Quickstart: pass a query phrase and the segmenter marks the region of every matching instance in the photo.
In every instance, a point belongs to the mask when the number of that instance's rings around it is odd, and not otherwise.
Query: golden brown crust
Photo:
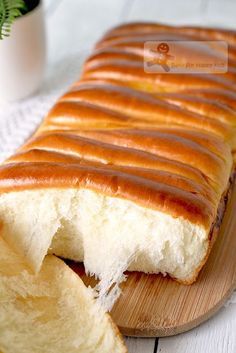
[[[41,188],[88,188],[109,196],[127,199],[147,208],[161,211],[176,217],[182,217],[205,228],[209,233],[209,252],[213,242],[209,232],[216,220],[220,200],[226,191],[232,167],[232,153],[236,148],[236,75],[233,66],[236,62],[236,37],[234,32],[191,28],[181,28],[152,24],[131,24],[121,26],[111,31],[98,43],[97,48],[85,64],[81,80],[77,82],[57,102],[32,138],[0,167],[0,192],[4,193],[13,191],[34,190]],[[160,39],[164,37],[171,39],[200,39],[207,35],[211,39],[220,39],[230,41],[229,60],[229,72],[223,75],[207,75],[147,74],[143,68],[143,44],[146,39]],[[205,258],[196,274],[205,261]]]
[[[122,46],[120,43],[109,46],[105,46],[95,50],[93,54],[89,56],[84,65],[84,70],[86,71],[95,67],[102,64],[105,65],[113,62],[123,62],[127,61],[131,63],[135,63],[137,67],[143,65],[144,57],[144,45],[146,40],[159,40],[154,38],[148,38],[148,36],[145,40],[145,37],[139,45],[135,41],[135,46],[132,42],[128,43],[122,41]],[[236,75],[235,71],[236,61],[236,55],[232,57],[232,54],[229,50],[228,59],[228,68],[227,72],[219,74],[221,77],[234,84]],[[187,53],[184,55],[192,58],[194,54],[194,61],[197,62],[197,52],[193,52],[188,50],[187,46],[183,49]],[[199,62],[202,62],[204,54],[199,52]],[[205,53],[206,61],[211,60],[211,53],[208,53],[208,58]],[[177,64],[177,58],[175,58],[175,64]],[[209,76],[213,78],[212,74]],[[181,65],[181,62],[178,64]]]
[[[182,93],[170,93],[166,94],[159,94],[157,98],[162,99],[172,104],[174,104],[181,108],[182,108],[204,115],[207,110],[208,117],[215,119],[214,118],[227,124],[234,126],[236,126],[236,114],[234,110],[226,105],[216,101],[212,99],[207,99],[203,97],[193,96]]]
[[[173,186],[180,189],[184,190],[188,192],[201,195],[214,204],[216,202],[217,198],[216,192],[210,188],[208,183],[204,183],[204,179],[201,183],[201,179],[197,182],[184,176],[180,174],[176,174],[167,170],[159,170],[136,167],[131,167],[114,165],[106,164],[101,165],[100,163],[90,161],[66,154],[53,151],[44,150],[38,149],[32,149],[27,151],[18,153],[8,159],[5,163],[34,162],[46,162],[55,163],[72,164],[85,165],[93,167],[101,167],[108,170],[120,171],[125,174],[137,176],[156,182],[160,182],[167,185]]]
[[[110,144],[102,143],[92,139],[81,138],[75,134],[67,134],[60,132],[61,133],[48,134],[36,137],[36,138],[29,141],[21,150],[26,151],[33,149],[38,149],[63,153],[71,156],[75,156],[81,159],[86,160],[90,163],[94,162],[111,166],[136,167],[159,171],[161,170],[180,175],[202,184],[211,185],[211,180],[207,176],[198,169],[184,163],[146,152],[131,148],[123,148]]]
[[[219,119],[214,119],[204,115],[200,115],[178,107],[172,104],[169,104],[161,99],[137,91],[129,88],[99,81],[100,82],[86,83],[82,82],[73,87],[72,89],[61,98],[61,102],[83,102],[104,109],[108,109],[124,115],[137,118],[135,119],[154,121],[162,125],[180,126],[191,127],[201,130],[207,130],[208,133],[211,132],[229,140],[235,135],[235,131],[224,122]],[[169,77],[173,75],[165,75]]]
[[[7,164],[0,167],[0,189],[2,193],[43,188],[86,188],[97,191],[110,196],[131,200],[145,207],[158,210],[168,214],[171,208],[172,217],[182,217],[190,220],[194,223],[201,225],[208,228],[214,215],[214,210],[209,200],[200,195],[196,195],[166,184],[154,182],[138,176],[134,176],[114,170],[110,170],[100,167],[94,167],[85,165],[71,164],[43,163],[23,163]]]
[[[141,156],[144,156],[143,152],[146,152],[145,159],[140,160],[147,167],[149,163],[148,158],[152,159],[158,157],[164,158],[164,165],[168,165],[169,161],[176,161],[190,166],[201,171],[213,184],[223,184],[227,185],[228,181],[228,174],[232,165],[207,149],[194,142],[187,140],[182,137],[162,132],[147,130],[127,130],[81,130],[74,132],[74,135],[66,135],[66,139],[75,142],[75,134],[78,148],[73,149],[74,153],[78,153],[81,157],[81,153],[80,142],[86,140],[86,159],[99,158],[98,155],[107,163],[117,165],[137,165]],[[59,134],[59,142],[54,143],[55,149],[58,149],[65,136],[64,134]],[[49,144],[52,144],[53,139],[53,135],[48,135],[43,137],[44,140],[49,140]],[[89,146],[95,144],[96,154],[93,150],[88,157],[89,150]],[[37,139],[35,144],[32,140],[31,144],[35,147],[39,146]],[[134,156],[134,160],[126,160],[130,154]],[[163,159],[159,159],[158,168],[161,168],[160,163]],[[42,146],[49,147],[44,141]],[[155,169],[156,164],[153,164],[153,169]],[[65,143],[62,148],[65,150]]]
[[[36,133],[34,137],[56,133],[71,134],[78,135],[89,132],[89,133],[104,132],[127,132],[131,130],[138,132],[150,133],[158,136],[160,134],[167,134],[173,136],[173,138],[178,137],[183,137],[183,139],[188,141],[191,143],[193,142],[215,154],[222,159],[226,161],[231,158],[231,150],[228,144],[227,144],[218,137],[210,134],[206,133],[200,131],[177,127],[165,127],[153,126],[139,129],[137,128],[133,129],[132,125],[125,128],[120,129],[114,128],[110,128],[110,124],[106,129],[101,129],[99,124],[99,128],[85,129],[87,125],[85,123],[86,119],[83,119],[83,126],[76,124],[68,127],[67,124],[65,126],[65,118],[64,121],[61,121],[60,129],[56,128],[52,130],[50,129],[46,130],[46,126],[49,126],[49,123],[45,124],[45,130],[40,128],[44,125],[42,124],[39,129],[40,133]]]
[[[180,283],[183,284],[190,285],[196,281],[200,271],[203,267],[207,261],[210,255],[213,246],[217,238],[220,228],[221,224],[223,220],[224,214],[226,210],[227,203],[231,195],[232,190],[235,182],[236,173],[235,170],[233,170],[229,181],[227,190],[225,192],[222,196],[219,204],[216,218],[209,233],[209,237],[207,253],[195,271],[194,275],[191,276],[191,279],[187,280],[179,280],[175,278],[174,279]]]
[[[205,74],[183,75],[181,77],[181,82],[178,74],[147,74],[143,69],[143,64],[137,62],[125,60],[110,60],[105,63],[98,63],[91,68],[88,68],[83,74],[82,79],[109,79],[111,80],[125,82],[128,87],[152,93],[181,91],[188,88],[195,89],[224,89],[236,92],[236,85],[222,75],[222,77],[211,74]]]
[[[221,89],[217,89],[207,90],[202,89],[196,90],[187,89],[182,92],[186,94],[191,97],[193,96],[196,97],[201,97],[205,99],[209,99],[211,101],[217,102],[227,106],[231,108],[235,111],[236,107],[236,93],[232,91]]]
[[[123,24],[112,29],[107,32],[104,36],[101,41],[102,41],[106,38],[114,38],[118,36],[127,36],[131,34],[144,33],[168,32],[168,31],[172,33],[186,35],[195,36],[195,38],[203,38],[204,40],[208,39],[217,40],[223,40],[227,42],[233,46],[236,46],[236,31],[223,29],[219,29],[201,27],[193,26],[172,26],[164,24],[153,23],[149,22],[132,22],[134,23]]]

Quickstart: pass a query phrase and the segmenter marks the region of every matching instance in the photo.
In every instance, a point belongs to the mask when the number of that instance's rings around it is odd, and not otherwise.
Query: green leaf
[[[9,36],[10,29],[12,24],[16,18],[22,15],[23,11],[27,11],[26,5],[24,0],[0,0],[0,40],[1,40],[5,37]]]

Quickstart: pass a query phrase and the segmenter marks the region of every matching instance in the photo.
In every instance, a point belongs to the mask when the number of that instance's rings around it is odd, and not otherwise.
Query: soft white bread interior
[[[94,299],[92,291],[85,286],[80,278],[61,260],[52,255],[46,257],[38,274],[33,274],[18,255],[13,252],[4,241],[0,238],[0,352],[5,353],[110,353],[123,353],[127,352],[118,330],[112,321],[109,315],[105,313]]]
[[[113,287],[109,301],[106,295],[112,284],[121,282],[125,269],[142,271],[147,273],[158,272],[166,273],[185,282],[191,280],[207,254],[209,247],[209,229],[200,224],[194,223],[186,219],[143,207],[131,201],[115,197],[110,197],[88,189],[39,189],[8,193],[1,196],[0,201],[0,219],[4,219],[1,231],[2,236],[16,248],[34,268],[39,269],[44,257],[48,251],[62,257],[84,262],[86,271],[91,274],[95,274],[100,280],[100,297],[106,300],[106,308],[110,309],[117,295],[118,286]]]

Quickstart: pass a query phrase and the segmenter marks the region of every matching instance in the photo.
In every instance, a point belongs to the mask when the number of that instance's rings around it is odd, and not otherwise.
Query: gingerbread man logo
[[[155,57],[150,61],[147,63],[149,67],[155,64],[161,65],[160,66],[167,72],[171,71],[170,70],[170,66],[168,65],[168,61],[174,59],[174,56],[168,54],[170,49],[168,44],[164,42],[160,42],[162,43],[158,44],[157,49],[156,51],[152,50],[150,51],[153,53],[155,53]]]

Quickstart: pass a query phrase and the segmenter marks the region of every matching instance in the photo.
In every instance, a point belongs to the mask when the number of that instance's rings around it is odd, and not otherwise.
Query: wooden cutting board
[[[123,293],[115,305],[111,313],[114,320],[124,335],[141,337],[166,336],[174,335],[189,330],[203,322],[213,315],[224,303],[236,287],[236,188],[235,186],[228,204],[217,240],[212,250],[211,254],[196,283],[190,286],[180,285],[169,278],[158,275],[147,275],[140,273],[129,273],[128,280],[122,285]],[[84,275],[83,266],[76,264],[70,264],[73,269],[81,275],[86,284],[94,285],[94,280]]]

